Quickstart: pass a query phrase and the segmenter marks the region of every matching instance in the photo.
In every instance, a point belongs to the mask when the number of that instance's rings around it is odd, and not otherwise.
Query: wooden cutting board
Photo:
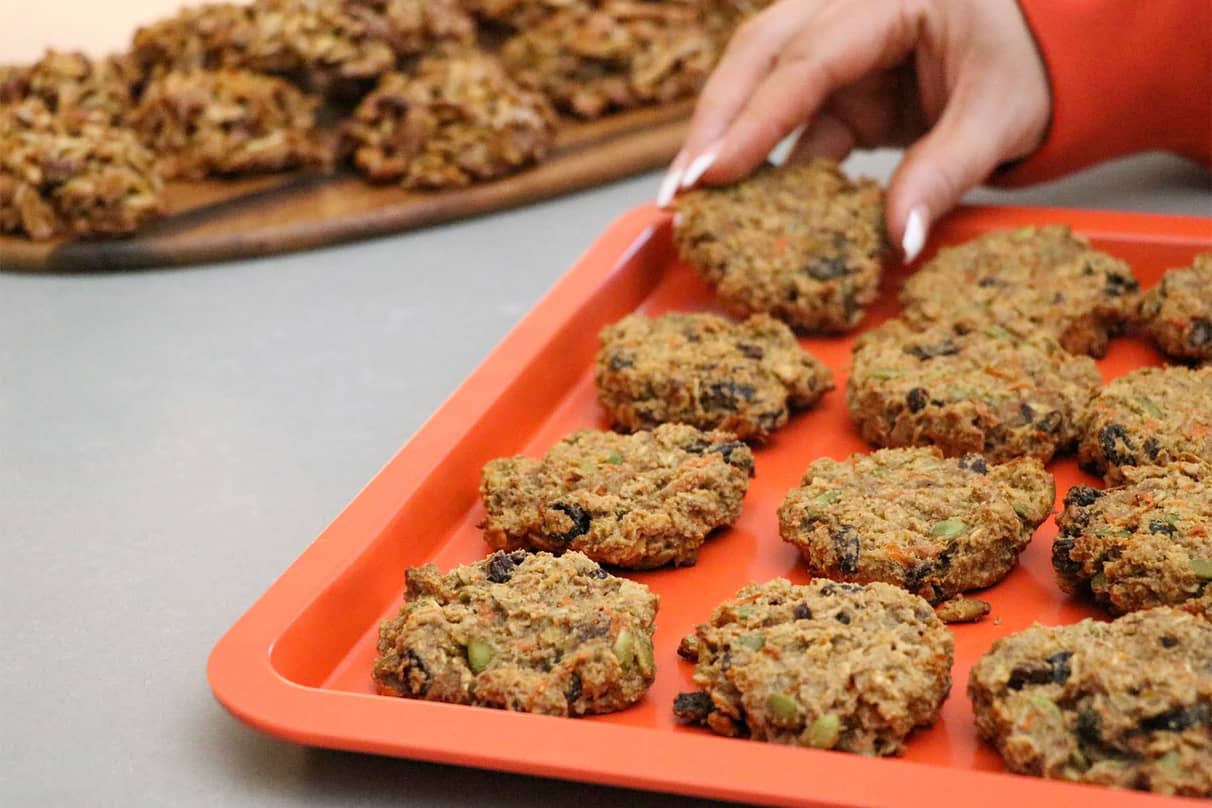
[[[591,122],[566,121],[559,131],[556,147],[546,161],[509,177],[459,190],[430,193],[407,192],[394,185],[370,185],[352,172],[325,174],[297,172],[226,181],[167,184],[169,215],[142,228],[136,236],[118,239],[64,239],[36,242],[20,236],[0,235],[0,269],[19,271],[92,271],[195,264],[294,251],[412,229],[525,204],[656,168],[668,162],[680,147],[693,103],[687,102],[627,112]]]

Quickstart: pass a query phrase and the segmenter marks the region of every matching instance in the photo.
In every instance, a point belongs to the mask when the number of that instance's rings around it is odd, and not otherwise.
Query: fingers
[[[827,6],[812,18],[806,30],[788,42],[779,55],[774,69],[765,76],[732,119],[719,146],[698,154],[712,158],[700,173],[707,182],[726,183],[740,179],[762,162],[777,142],[810,118],[833,91],[858,81],[871,72],[891,67],[911,52],[917,39],[917,22],[904,14],[902,4],[886,0],[878,3],[836,3]]]
[[[811,125],[805,130],[792,150],[788,163],[801,163],[818,158],[825,158],[841,162],[856,145],[856,137],[849,126],[830,112],[822,112],[815,117]]]

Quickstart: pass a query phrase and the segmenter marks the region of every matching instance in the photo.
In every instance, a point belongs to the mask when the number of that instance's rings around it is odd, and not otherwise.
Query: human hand
[[[1042,142],[1051,112],[1048,80],[1032,36],[1014,0],[780,0],[739,28],[699,97],[685,146],[670,166],[657,201],[667,207],[678,189],[738,181],[763,162],[776,144],[803,127],[787,159],[798,161],[820,156],[841,160],[856,146],[899,145],[908,148],[888,187],[886,218],[889,235],[911,261],[920,251],[931,223],[1004,162],[1027,156]]]

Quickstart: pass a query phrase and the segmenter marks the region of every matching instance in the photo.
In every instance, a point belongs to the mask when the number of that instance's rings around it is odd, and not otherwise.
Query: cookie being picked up
[[[738,517],[754,466],[752,451],[728,432],[705,432],[685,424],[668,424],[629,435],[593,430],[578,431],[553,446],[540,461],[521,456],[491,460],[484,468],[480,492],[488,512],[482,524],[485,540],[496,549],[532,548],[554,552],[578,551],[599,562],[635,569],[694,564],[700,547],[711,531],[730,524]]]

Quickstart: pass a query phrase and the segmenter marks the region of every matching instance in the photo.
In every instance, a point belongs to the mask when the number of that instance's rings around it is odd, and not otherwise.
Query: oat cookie
[[[1202,462],[1178,462],[1165,466],[1124,467],[1125,484],[1102,491],[1084,486],[1072,487],[1065,499],[1065,511],[1056,519],[1060,532],[1054,543],[1051,557],[1063,591],[1089,593],[1114,615],[1164,605],[1180,605],[1212,590],[1212,465]]]
[[[751,584],[714,610],[709,621],[683,640],[678,654],[696,661],[694,680],[701,690],[677,696],[673,710],[684,722],[704,724],[721,735],[746,737],[770,742],[877,755],[898,754],[911,731],[934,722],[950,689],[954,640],[925,600],[882,582],[862,586],[819,579],[801,587],[777,578],[765,584]]]
[[[938,445],[949,457],[980,452],[991,462],[1000,462],[1019,456],[1033,456],[1044,462],[1077,441],[1080,413],[1099,388],[1100,376],[1092,359],[1071,355],[1046,335],[1019,338],[1004,330],[958,333],[940,325],[918,332],[895,320],[877,329],[863,334],[856,341],[847,394],[848,406],[864,438],[876,446]]]
[[[545,93],[558,108],[582,118],[596,118],[608,112],[670,101],[695,94],[705,81],[718,56],[719,44],[697,19],[695,9],[681,5],[621,0],[610,0],[595,8],[575,7],[556,14],[507,40],[500,55],[510,73],[522,84]]]
[[[636,569],[695,564],[698,550],[711,530],[732,524],[741,513],[741,502],[753,473],[753,457],[749,448],[727,432],[704,432],[684,424],[669,424],[628,435],[592,430],[577,431],[552,447],[541,461],[521,456],[492,460],[484,467],[480,490],[488,514],[482,524],[485,540],[496,549],[532,548],[557,552],[576,550],[599,562]]]
[[[1166,272],[1158,286],[1144,295],[1139,308],[1140,318],[1145,329],[1168,355],[1178,359],[1199,361],[1212,359],[1212,252],[1197,256],[1191,267],[1172,269]]]
[[[282,79],[244,71],[222,71],[171,72],[149,84],[130,120],[144,142],[158,154],[162,174],[167,178],[201,179],[209,175],[234,175],[323,165],[328,157],[315,132],[315,113],[318,102]]]
[[[644,585],[611,575],[581,553],[570,552],[560,555],[498,552],[474,564],[459,566],[444,576],[433,563],[407,570],[406,601],[398,617],[382,624],[373,675],[382,694],[568,717],[617,711],[639,701],[655,677],[652,637],[659,598]]]
[[[629,430],[651,428],[662,423],[686,423],[704,429],[724,429],[745,440],[764,437],[787,422],[790,408],[809,407],[834,386],[831,371],[801,347],[787,326],[765,315],[756,315],[738,324],[713,315],[673,313],[654,318],[634,314],[602,330],[596,368],[598,398],[617,426]]]
[[[1145,368],[1132,371],[1108,384],[1090,404],[1081,425],[1082,437],[1079,447],[1079,461],[1090,473],[1102,473],[1109,484],[1124,481],[1123,468],[1138,465],[1164,465],[1185,457],[1195,457],[1212,463],[1212,366],[1199,369],[1177,367]]]
[[[862,583],[880,581],[902,587],[936,604],[960,593],[994,585],[1013,569],[1036,528],[1050,515],[1055,498],[1054,480],[1036,458],[1020,458],[1001,465],[990,464],[978,453],[950,460],[933,448],[883,449],[866,455],[856,454],[842,461],[825,458],[814,461],[805,472],[801,485],[789,493],[778,511],[781,536],[800,550],[811,575]]]
[[[542,95],[524,89],[511,80],[493,57],[469,52],[456,56],[425,59],[412,76],[389,72],[362,102],[344,131],[356,167],[375,181],[399,181],[408,189],[456,188],[503,175],[543,158],[554,145],[556,114]]]
[[[114,56],[93,60],[82,53],[52,50],[47,51],[41,59],[30,66],[10,67],[0,71],[0,104],[13,104],[32,99],[39,101],[68,127],[76,127],[89,124],[121,127],[132,105],[131,87],[135,78],[132,67],[124,57]]]
[[[681,258],[696,269],[714,286],[721,301],[734,313],[741,315],[766,311],[802,332],[839,332],[855,327],[877,295],[883,258],[889,249],[883,225],[883,191],[873,180],[850,181],[833,161],[817,160],[807,164],[762,168],[736,185],[691,191],[678,199],[674,236]]]
[[[1133,315],[1138,298],[1139,285],[1128,264],[1104,253],[1093,250],[1087,240],[1072,233],[1067,226],[1052,225],[991,233],[958,246],[945,248],[907,281],[901,297],[904,319],[918,328],[943,323],[962,331],[981,330],[996,324],[1020,336],[1045,332],[1071,352],[1099,357],[1105,355],[1109,338],[1120,332]]]
[[[1088,620],[1073,625],[1053,627],[1035,626],[997,641],[972,669],[968,689],[980,735],[996,747],[1010,771],[1037,776],[1189,796],[1212,797],[1212,623],[1168,607],[1131,613],[1109,624]]]
[[[72,123],[53,114],[40,100],[30,100],[0,108],[0,232],[22,232],[34,239],[47,239],[56,235],[107,236],[129,234],[164,211],[163,189],[153,155],[127,130],[94,123]]]

